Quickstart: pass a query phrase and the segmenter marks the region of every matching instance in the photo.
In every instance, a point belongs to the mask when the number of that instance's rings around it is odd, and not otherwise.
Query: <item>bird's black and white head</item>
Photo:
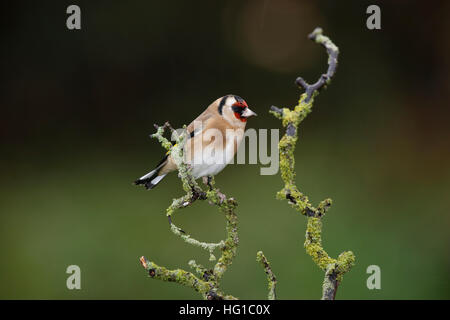
[[[223,116],[229,123],[235,126],[245,126],[247,119],[252,116],[256,116],[257,114],[251,110],[249,108],[245,100],[240,97],[236,95],[227,95],[217,100],[219,101],[218,110],[219,114]]]

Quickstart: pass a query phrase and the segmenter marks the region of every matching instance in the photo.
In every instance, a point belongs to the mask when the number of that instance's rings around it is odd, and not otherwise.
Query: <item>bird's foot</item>
[[[214,190],[213,189],[213,183],[212,185],[213,177],[211,176],[204,176],[203,178],[202,176],[203,183],[208,186],[210,191]]]
[[[216,189],[217,195],[219,199],[219,203],[221,204],[225,202],[226,200],[227,202],[227,198],[226,195],[225,195],[218,190],[220,189]]]

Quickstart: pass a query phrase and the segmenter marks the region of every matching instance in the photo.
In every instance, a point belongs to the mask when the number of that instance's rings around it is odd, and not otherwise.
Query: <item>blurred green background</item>
[[[293,81],[299,75],[311,82],[327,69],[325,50],[307,39],[307,34],[320,25],[341,50],[338,72],[331,84],[316,100],[313,113],[302,124],[296,156],[299,187],[315,203],[330,196],[335,203],[324,220],[324,247],[334,257],[347,248],[355,252],[358,264],[345,277],[337,294],[338,299],[450,299],[449,201],[450,185],[449,72],[450,40],[449,2],[435,1],[426,5],[418,1],[381,2],[382,30],[373,31],[366,29],[366,7],[374,1],[178,1],[19,1],[2,3],[2,70],[0,136],[2,145],[0,193],[0,299],[196,299],[201,296],[185,287],[148,278],[137,259],[143,255],[163,266],[188,268],[187,263],[191,258],[208,265],[208,254],[181,241],[169,231],[165,210],[173,198],[183,193],[175,173],[150,192],[132,185],[132,181],[152,168],[165,151],[147,136],[154,131],[153,124],[169,121],[177,128],[192,121],[212,100],[229,93],[241,95],[259,115],[247,123],[250,128],[280,128],[280,122],[268,114],[269,106],[294,106],[300,94]],[[238,199],[240,242],[238,254],[222,283],[224,291],[244,299],[266,299],[265,273],[255,260],[257,250],[264,250],[279,280],[278,295],[281,299],[319,299],[323,275],[303,249],[306,219],[293,211],[286,202],[275,200],[275,194],[281,187],[280,176],[260,176],[260,165],[229,165],[215,180],[223,192]],[[224,237],[224,218],[207,203],[198,203],[175,216],[176,223],[200,240],[217,241]],[[82,30],[70,32],[66,27],[66,7],[74,2],[82,8]],[[81,290],[66,289],[66,267],[73,264],[81,266]],[[368,290],[366,269],[370,264],[381,267],[381,290]]]

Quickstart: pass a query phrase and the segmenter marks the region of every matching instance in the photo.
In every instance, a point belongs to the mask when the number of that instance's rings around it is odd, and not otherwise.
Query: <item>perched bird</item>
[[[247,104],[241,97],[234,95],[227,95],[216,100],[187,127],[188,139],[185,144],[184,149],[185,162],[191,165],[191,172],[194,178],[206,177],[213,176],[222,171],[225,167],[233,158],[243,137],[247,119],[252,116],[256,116],[256,113],[249,109]],[[148,189],[154,188],[168,173],[177,169],[176,165],[169,152],[165,156],[158,164],[155,169],[133,182],[137,185],[143,185]]]

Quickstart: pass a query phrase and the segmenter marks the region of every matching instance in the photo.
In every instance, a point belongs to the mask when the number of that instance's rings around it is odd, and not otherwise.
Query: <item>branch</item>
[[[328,61],[328,69],[326,74],[322,74],[315,84],[309,85],[303,78],[299,77],[296,80],[296,84],[304,89],[305,89],[307,95],[305,103],[309,101],[315,92],[317,92],[329,83],[334,75],[336,70],[339,51],[338,47],[327,37],[322,34],[322,28],[316,28],[308,37],[308,38],[325,47],[329,56]]]
[[[150,277],[166,281],[176,282],[182,285],[192,288],[199,293],[206,299],[210,300],[237,299],[230,295],[225,295],[220,289],[220,282],[223,276],[235,257],[239,240],[237,232],[237,216],[235,212],[237,202],[232,198],[228,198],[214,187],[214,179],[208,181],[209,190],[205,191],[199,186],[192,175],[190,166],[184,162],[184,146],[187,135],[186,130],[178,136],[175,131],[167,121],[163,126],[156,126],[157,132],[150,137],[156,138],[161,144],[170,154],[178,169],[178,175],[182,182],[183,188],[187,194],[177,199],[174,199],[172,203],[166,210],[168,219],[170,224],[171,231],[187,243],[201,248],[209,252],[211,261],[217,260],[213,253],[216,249],[221,249],[221,256],[215,265],[213,269],[209,270],[192,260],[188,263],[200,276],[200,278],[189,272],[182,269],[170,270],[160,266],[144,257],[140,258],[141,264],[148,272]],[[226,221],[226,226],[227,238],[223,241],[216,243],[208,243],[197,240],[175,225],[172,220],[173,213],[192,204],[197,200],[208,200],[209,203],[218,207],[220,212],[224,214]],[[173,135],[175,136],[176,144],[172,145],[170,141],[164,137],[164,133],[167,128],[171,130]]]
[[[319,78],[316,83],[310,85],[300,77],[295,82],[304,89],[305,93],[301,94],[298,104],[292,110],[287,108],[279,108],[272,105],[270,113],[282,121],[282,125],[287,129],[279,143],[280,161],[280,173],[285,186],[277,194],[278,199],[287,199],[289,204],[297,211],[306,216],[308,220],[304,247],[313,260],[325,273],[322,299],[334,299],[339,284],[342,280],[344,274],[350,270],[355,261],[355,255],[350,251],[341,253],[337,259],[331,258],[322,246],[322,218],[332,203],[331,199],[324,199],[316,208],[311,204],[307,196],[300,192],[295,182],[295,158],[294,153],[298,137],[298,127],[312,110],[314,99],[322,88],[329,84],[336,71],[339,50],[328,37],[322,35],[322,29],[316,28],[309,36],[309,38],[325,47],[328,54],[328,71]]]
[[[169,270],[164,267],[159,266],[153,262],[149,261],[143,256],[140,259],[142,266],[147,270],[150,277],[153,278],[171,282],[176,282],[182,285],[192,288],[198,292],[207,292],[209,289],[207,282],[201,280],[191,273],[181,269]]]
[[[261,263],[264,269],[267,276],[268,286],[269,291],[268,296],[268,300],[276,300],[276,287],[277,281],[275,276],[266,257],[264,255],[262,251],[257,252],[257,262]]]

